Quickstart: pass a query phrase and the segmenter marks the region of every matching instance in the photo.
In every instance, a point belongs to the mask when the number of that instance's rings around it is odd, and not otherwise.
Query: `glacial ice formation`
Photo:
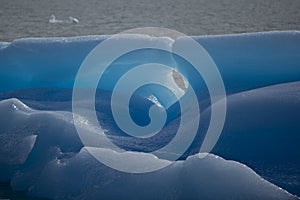
[[[297,199],[300,194],[300,161],[299,140],[300,126],[298,122],[300,115],[300,31],[295,31],[255,33],[218,36],[197,36],[193,38],[202,45],[214,60],[222,76],[228,97],[228,110],[224,128],[220,138],[214,149],[205,159],[200,158],[199,150],[210,116],[210,104],[205,83],[186,60],[166,52],[147,50],[130,53],[121,57],[114,62],[98,85],[96,96],[96,111],[109,139],[120,147],[130,151],[125,153],[110,148],[105,139],[100,137],[94,126],[83,119],[81,125],[88,135],[90,146],[84,146],[76,132],[71,111],[72,105],[72,89],[77,71],[84,59],[93,48],[110,36],[89,36],[69,38],[38,38],[18,39],[11,43],[0,42],[0,151],[0,183],[9,183],[14,191],[22,191],[31,196],[58,199],[100,199],[128,198],[133,199],[181,199],[185,198],[208,199]],[[88,151],[108,155],[113,154],[122,161],[127,153],[133,157],[140,155],[143,160],[155,163],[172,162],[155,157],[150,152],[168,143],[173,136],[171,132],[177,129],[180,118],[176,97],[171,92],[156,85],[144,87],[136,91],[131,100],[130,106],[132,118],[141,125],[149,123],[148,109],[153,103],[167,108],[168,118],[167,123],[159,136],[144,140],[127,137],[118,128],[113,120],[109,105],[111,92],[121,74],[138,65],[152,61],[168,65],[180,72],[196,91],[201,109],[200,128],[193,143],[183,156],[168,167],[158,171],[144,174],[130,174],[114,170],[98,162]],[[148,43],[158,43],[169,49],[183,48],[185,39],[158,38],[147,36],[133,36],[125,39]],[[173,69],[159,74],[155,77],[163,80],[181,95],[185,95],[183,89],[176,86],[173,76]]]
[[[246,197],[250,199],[297,199],[284,190],[264,180],[248,167],[235,161],[227,161],[210,153],[205,159],[200,159],[197,154],[184,161],[176,161],[168,167],[155,172],[142,174],[133,174],[120,172],[101,164],[88,153],[88,148],[99,154],[117,154],[113,150],[97,147],[83,147],[75,132],[71,113],[54,111],[41,111],[29,109],[26,105],[16,99],[8,99],[0,102],[1,115],[6,117],[1,117],[1,125],[7,121],[14,121],[14,127],[10,126],[2,128],[0,136],[4,138],[18,130],[23,130],[18,133],[18,140],[22,138],[26,141],[29,136],[38,138],[28,141],[26,145],[17,143],[9,137],[5,142],[7,152],[22,151],[21,146],[31,150],[26,161],[14,163],[4,157],[1,160],[1,181],[10,180],[11,187],[15,190],[27,191],[27,195],[57,199],[75,198],[94,199],[115,199],[120,198],[141,199],[179,199],[183,198],[236,199]],[[131,154],[144,154],[144,157],[137,160],[131,160],[131,165],[142,160],[146,162],[170,162],[165,160],[161,160],[151,154],[146,154],[139,152],[131,152]],[[91,128],[83,122],[83,125],[89,133]],[[23,153],[19,153],[17,160],[23,160]],[[123,160],[124,153],[118,153],[119,160]]]

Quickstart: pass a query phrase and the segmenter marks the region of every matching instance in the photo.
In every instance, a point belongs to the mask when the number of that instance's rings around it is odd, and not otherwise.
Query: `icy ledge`
[[[113,153],[122,160],[127,153],[118,153],[106,148],[104,143],[102,147],[83,147],[75,131],[71,113],[67,112],[33,110],[17,99],[8,99],[0,102],[0,137],[1,147],[5,147],[6,154],[1,155],[0,166],[0,181],[10,181],[13,190],[19,190],[26,191],[29,196],[45,197],[53,199],[125,199],[181,199],[186,198],[203,199],[298,199],[284,190],[264,180],[248,167],[238,162],[225,160],[220,157],[210,154],[204,159],[199,159],[199,154],[188,157],[186,161],[176,161],[166,168],[155,172],[143,174],[129,174],[114,170],[100,163],[88,153],[87,148],[92,149],[95,153],[104,154],[109,154]],[[159,159],[151,154],[130,152],[131,155],[141,155],[140,159],[135,162],[170,162]],[[91,133],[92,129],[83,122],[82,126],[86,128],[87,133]],[[17,135],[18,144],[14,138],[8,135],[12,134]],[[9,159],[13,155],[14,160]],[[19,155],[19,158],[14,155]]]

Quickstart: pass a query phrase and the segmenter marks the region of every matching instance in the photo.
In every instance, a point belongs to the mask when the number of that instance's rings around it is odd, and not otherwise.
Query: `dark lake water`
[[[114,34],[127,29],[140,27],[151,26],[171,28],[189,35],[225,34],[232,33],[251,32],[273,30],[300,30],[300,0],[225,0],[124,0],[53,0],[49,1],[43,0],[0,0],[0,41],[10,41],[17,38],[30,37],[75,36],[85,35]],[[80,22],[76,24],[62,23],[50,24],[49,19],[53,13],[58,20],[67,20],[69,16],[76,17]]]

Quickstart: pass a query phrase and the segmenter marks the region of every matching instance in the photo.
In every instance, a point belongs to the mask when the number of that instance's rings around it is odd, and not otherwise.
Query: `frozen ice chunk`
[[[70,198],[93,199],[120,199],[120,198],[133,199],[232,199],[298,199],[287,192],[264,180],[252,170],[246,166],[237,162],[231,161],[227,161],[217,156],[210,154],[205,159],[200,159],[198,154],[190,157],[185,161],[177,161],[168,167],[158,171],[144,174],[133,174],[120,172],[107,167],[96,160],[88,153],[87,149],[83,148],[80,153],[68,160],[54,160],[48,163],[41,175],[29,192],[30,195],[59,199]],[[122,161],[125,154],[117,154]],[[97,153],[105,153],[100,148]],[[130,165],[138,164],[137,161],[130,163]],[[141,154],[137,152],[131,154]],[[158,158],[156,162],[161,162]]]
[[[18,164],[23,164],[26,160],[34,145],[36,140],[36,135],[28,136],[22,136],[15,134],[0,134],[0,163],[4,163],[9,165]]]

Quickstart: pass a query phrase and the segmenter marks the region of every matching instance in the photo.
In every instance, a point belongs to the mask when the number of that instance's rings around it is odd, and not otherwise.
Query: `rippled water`
[[[131,28],[150,26],[164,27],[174,29],[189,35],[221,34],[273,30],[300,30],[300,0],[294,0],[214,0],[100,0],[53,0],[49,1],[31,0],[0,0],[0,41],[10,41],[17,38],[30,37],[73,36],[99,34],[113,34]],[[63,23],[51,24],[48,20],[53,13],[57,19],[65,20],[70,16],[78,18],[80,22],[77,24],[71,24]]]

